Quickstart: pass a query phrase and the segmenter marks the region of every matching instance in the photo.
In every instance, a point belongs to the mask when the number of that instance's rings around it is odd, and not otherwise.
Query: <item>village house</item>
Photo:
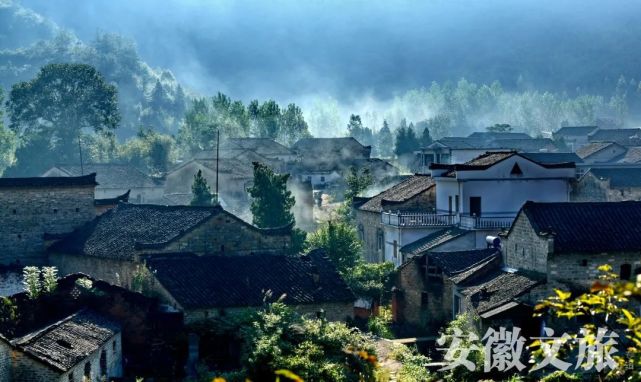
[[[282,297],[282,301],[300,313],[326,317],[329,320],[344,320],[353,318],[355,296],[322,251],[316,250],[305,255],[295,256],[284,254],[259,253],[252,256],[199,256],[187,253],[146,256],[146,264],[155,279],[155,288],[165,301],[177,309],[184,312],[185,322],[190,323],[245,311],[249,309],[260,309],[268,301],[275,301]]]
[[[423,211],[433,211],[435,207],[435,183],[429,175],[421,175],[417,174],[409,177],[397,184],[370,198],[361,198],[358,206],[355,210],[355,216],[359,237],[363,242],[363,254],[366,261],[371,262],[381,262],[386,260],[383,218],[387,215],[382,215],[383,212],[392,209],[396,211],[403,211],[404,215],[400,219],[409,219],[411,214]],[[398,224],[403,225],[402,220]]]
[[[617,162],[623,158],[627,151],[626,147],[614,142],[590,142],[577,150],[576,153],[586,164],[611,163]]]
[[[570,151],[574,152],[580,148],[588,143],[588,138],[589,134],[595,131],[599,127],[592,125],[587,125],[585,126],[563,126],[558,130],[552,133],[552,136],[555,141],[561,141],[567,146]]]
[[[163,253],[190,252],[199,255],[248,255],[258,253],[287,253],[291,247],[291,225],[272,229],[260,229],[240,219],[219,206],[203,207],[145,205],[121,204],[80,227],[62,239],[52,244],[48,249],[50,264],[58,267],[62,275],[81,272],[116,285],[130,287],[133,274],[142,261],[141,256],[150,253]]]
[[[39,329],[10,341],[0,335],[0,381],[5,382],[51,381],[64,382],[88,381],[97,382],[122,377],[122,342],[120,325],[116,322],[92,311],[83,310],[44,328]]]
[[[528,201],[523,205],[509,231],[501,235],[504,262],[507,267],[545,275],[547,279],[546,295],[551,294],[554,288],[565,290],[582,291],[589,287],[599,274],[597,269],[600,265],[609,264],[622,280],[628,280],[641,271],[641,202],[632,201],[620,202],[542,203]]]
[[[571,201],[583,202],[616,201],[641,200],[641,167],[627,167],[618,166],[612,167],[592,168],[583,176],[578,181],[573,188],[571,196]]]
[[[44,177],[75,177],[93,173],[96,173],[96,180],[98,184],[95,190],[95,199],[107,199],[117,197],[129,192],[129,198],[131,203],[147,203],[161,199],[164,191],[164,186],[162,180],[157,178],[153,178],[129,164],[86,164],[82,166],[76,165],[56,165],[43,174]]]
[[[590,143],[597,142],[613,142],[623,146],[638,146],[641,142],[641,128],[615,128],[613,129],[597,129],[588,135],[588,140]]]
[[[292,150],[270,138],[229,138],[225,140],[227,150],[234,151],[247,151],[255,153],[270,160],[283,162],[286,163],[298,161],[298,155]]]
[[[0,221],[0,234],[1,242],[0,265],[40,265],[48,263],[45,251],[45,239],[47,235],[57,235],[69,233],[96,217],[96,209],[94,202],[94,190],[96,186],[96,173],[78,177],[0,178]]]
[[[413,241],[400,247],[398,243],[392,243],[392,255],[386,260],[391,262],[398,266],[404,263],[409,259],[416,256],[420,256],[433,251],[445,252],[446,251],[459,251],[477,248],[476,235],[474,231],[460,228],[453,225],[444,227],[438,227],[431,233],[417,240]]]
[[[434,252],[412,257],[398,268],[394,283],[392,300],[393,322],[408,331],[416,333],[434,333],[454,317],[454,292],[458,281],[466,276],[468,272],[483,264],[490,262],[500,262],[500,253],[495,247],[486,249],[445,252]]]

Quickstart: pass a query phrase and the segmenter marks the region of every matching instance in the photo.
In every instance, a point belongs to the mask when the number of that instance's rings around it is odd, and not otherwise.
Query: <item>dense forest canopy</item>
[[[433,1],[390,5],[386,2],[346,3],[334,1],[306,4],[284,1],[278,8],[264,2],[230,2],[168,1],[159,6],[150,0],[141,0],[134,6],[122,0],[103,2],[0,0],[0,86],[8,103],[12,86],[33,80],[46,64],[86,64],[96,69],[110,85],[116,86],[120,121],[112,137],[83,130],[82,137],[89,161],[126,161],[160,173],[172,161],[212,147],[214,132],[219,128],[224,135],[268,137],[288,145],[304,136],[353,136],[374,147],[374,155],[389,157],[447,135],[462,135],[497,124],[509,124],[513,129],[537,136],[566,124],[591,124],[604,117],[629,127],[641,120],[641,56],[635,46],[641,26],[633,17],[641,11],[641,3],[621,2],[607,5],[597,1],[577,2],[526,1],[515,4],[506,0],[490,2]],[[24,149],[24,139],[8,130],[12,110],[4,110],[4,127],[0,124],[1,169],[22,161],[12,151]],[[77,154],[67,153],[71,161]]]

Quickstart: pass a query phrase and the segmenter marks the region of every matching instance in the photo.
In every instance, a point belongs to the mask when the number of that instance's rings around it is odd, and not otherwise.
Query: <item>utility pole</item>
[[[219,184],[219,149],[220,131],[221,130],[217,129],[217,136],[216,157],[216,180],[215,189],[216,197],[218,200]]]
[[[84,175],[83,160],[82,150],[81,143],[81,138],[80,131],[78,135],[78,140],[79,156],[80,160],[81,176]]]

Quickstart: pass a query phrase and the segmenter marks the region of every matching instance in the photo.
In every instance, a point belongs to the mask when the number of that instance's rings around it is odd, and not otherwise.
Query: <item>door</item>
[[[481,197],[470,197],[470,215],[475,216],[480,216],[481,214]]]

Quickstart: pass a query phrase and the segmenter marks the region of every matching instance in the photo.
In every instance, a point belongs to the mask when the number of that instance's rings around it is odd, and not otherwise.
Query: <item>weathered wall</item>
[[[92,256],[67,254],[50,254],[49,258],[51,266],[57,266],[60,276],[78,273],[83,273],[90,276],[95,279],[102,280],[114,285],[130,288],[132,277],[137,264],[132,261],[104,258]]]
[[[529,221],[524,214],[520,214],[514,222],[508,237],[502,237],[502,248],[504,264],[508,267],[524,270],[536,271],[544,274],[548,274],[548,254],[551,249],[547,239],[543,238],[536,234]]]
[[[0,188],[0,250],[0,264],[19,263],[23,265],[33,264],[38,265],[46,264],[47,260],[44,250],[44,233],[67,233],[93,219],[96,215],[94,204],[94,186],[89,186],[79,187],[21,188],[14,187],[8,188]]]
[[[10,345],[6,342],[4,338],[0,338],[0,382],[11,382],[11,349]]]
[[[379,235],[383,236],[383,227],[380,213],[360,210],[355,210],[355,216],[356,224],[359,230],[362,234],[363,248],[363,258],[368,262],[374,263],[384,261],[385,256],[384,253],[384,236],[379,239]]]

